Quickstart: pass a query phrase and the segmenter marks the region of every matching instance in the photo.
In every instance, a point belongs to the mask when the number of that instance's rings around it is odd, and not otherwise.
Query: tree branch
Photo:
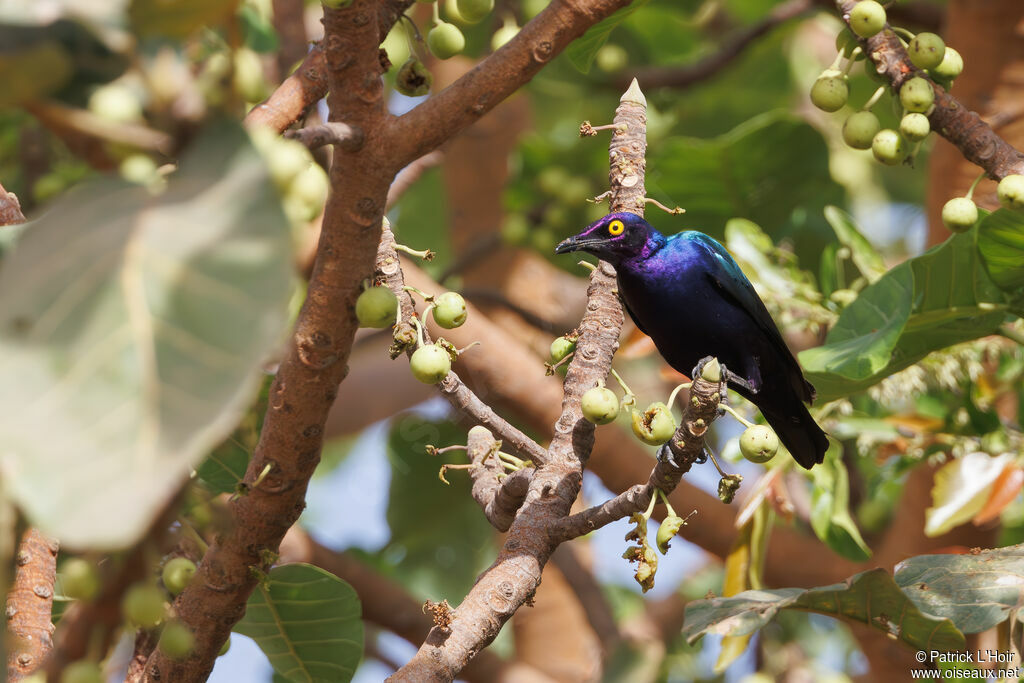
[[[727,39],[716,52],[693,63],[682,66],[666,67],[652,67],[637,69],[635,75],[638,81],[643,82],[646,88],[670,87],[684,88],[712,77],[729,65],[744,52],[749,45],[775,28],[814,9],[817,0],[789,0],[772,9],[765,18],[753,25],[746,27]],[[624,86],[626,82],[620,79],[615,85]]]
[[[894,92],[898,92],[905,82],[916,76],[929,80],[935,93],[934,107],[928,115],[932,130],[946,139],[959,149],[964,158],[985,170],[990,179],[999,180],[1010,174],[1024,174],[1024,155],[994,132],[975,112],[969,110],[940,86],[931,81],[926,73],[913,65],[900,39],[890,30],[883,30],[871,38],[859,39],[870,63],[874,64],[878,73],[884,76],[892,85]],[[848,22],[850,12],[855,4],[856,0],[837,0],[835,4],[844,20]]]
[[[378,5],[370,0],[357,0],[343,10],[324,9],[325,36],[323,48],[330,91],[328,99],[332,120],[343,118],[350,125],[363,129],[367,144],[358,154],[335,148],[331,179],[332,190],[326,208],[316,262],[285,360],[281,363],[272,386],[261,435],[244,479],[248,491],[230,504],[231,527],[215,539],[201,562],[195,579],[175,601],[176,614],[195,634],[196,648],[187,658],[174,661],[157,649],[147,664],[145,681],[199,682],[207,678],[220,647],[243,612],[259,575],[272,567],[282,537],[302,512],[307,484],[320,458],[324,422],[346,368],[357,324],[353,307],[364,279],[371,277],[387,189],[394,174],[394,165],[382,156],[389,148],[381,133],[386,116],[379,51]]]
[[[526,499],[512,525],[507,539],[495,562],[481,576],[454,613],[447,628],[434,627],[413,659],[392,677],[393,681],[438,681],[454,679],[467,661],[495,638],[503,625],[537,591],[544,565],[562,540],[551,529],[567,514],[581,487],[583,469],[594,443],[594,425],[584,419],[579,403],[583,393],[603,381],[609,371],[623,321],[623,314],[616,295],[614,270],[603,261],[591,276],[586,312],[580,324],[577,349],[566,375],[561,411],[546,460],[539,464],[528,489]],[[645,103],[634,83],[616,111],[616,123],[630,132],[629,140],[613,141],[610,151],[612,206],[619,210],[637,207],[642,214],[645,124]]]
[[[58,545],[56,541],[45,536],[32,527],[24,533],[17,551],[14,581],[6,600],[7,631],[9,636],[7,658],[7,680],[13,682],[22,680],[38,669],[52,647],[52,634],[54,629],[51,619]]]
[[[318,125],[309,126],[293,131],[286,131],[282,137],[296,140],[311,150],[328,145],[336,145],[348,151],[356,151],[361,147],[364,141],[364,137],[361,130],[340,122],[329,122]]]
[[[297,121],[308,108],[326,96],[328,91],[327,67],[323,45],[317,44],[312,47],[299,67],[279,85],[267,100],[253,108],[247,115],[244,122],[246,126],[262,125],[281,132]],[[378,45],[385,39],[391,28],[402,14],[414,4],[415,0],[382,0],[377,6]]]
[[[496,461],[496,451],[500,445],[486,428],[477,426],[470,429],[467,440],[467,451],[473,466],[469,471],[473,481],[472,496],[482,508],[486,517],[497,530],[504,532],[509,530],[517,512],[524,502],[533,473],[533,468],[520,469],[504,477],[504,470]]]
[[[441,393],[455,408],[470,416],[479,424],[495,433],[515,450],[538,463],[543,462],[547,456],[546,451],[532,439],[498,415],[471,390],[461,380],[455,372],[450,372],[440,385]],[[382,274],[384,282],[398,297],[402,321],[395,336],[414,334],[410,321],[416,313],[412,295],[404,290],[405,279],[395,247],[395,239],[389,224],[384,224],[376,261],[376,271]],[[445,290],[435,287],[431,293],[438,295]],[[411,345],[405,349],[410,356],[414,349]],[[430,343],[429,335],[424,331],[425,342]],[[475,311],[469,310],[471,317],[479,314]]]
[[[656,488],[667,494],[674,490],[683,475],[703,451],[705,434],[712,421],[718,417],[721,386],[697,376],[693,382],[679,428],[670,443],[674,459],[680,466],[675,466],[666,461],[659,461],[651,473],[647,484],[634,486],[612,499],[559,521],[557,532],[563,539],[568,540],[585,534],[644,509],[648,506]]]
[[[542,12],[524,26],[515,37],[451,85],[402,116],[394,124],[395,153],[404,166],[438,147],[444,141],[477,120],[531,79],[544,66],[591,26],[620,8],[629,5],[631,0],[553,0]]]

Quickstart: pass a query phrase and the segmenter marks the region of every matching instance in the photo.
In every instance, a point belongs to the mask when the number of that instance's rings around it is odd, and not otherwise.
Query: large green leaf
[[[457,600],[468,591],[476,577],[493,559],[495,550],[493,539],[494,531],[471,497],[469,476],[463,471],[449,471],[446,476],[450,486],[439,481],[438,472],[442,463],[466,463],[465,454],[453,453],[437,456],[426,455],[426,444],[441,446],[465,443],[466,431],[450,422],[432,422],[417,415],[407,414],[395,419],[388,441],[388,454],[392,467],[387,519],[392,534],[389,545],[382,550],[384,561],[392,561],[401,575],[403,584],[418,597]],[[424,511],[429,511],[429,522],[425,521]]]
[[[900,563],[896,568],[895,581],[919,608],[937,616],[948,618],[963,633],[977,633],[988,629],[1004,621],[1024,604],[1024,546],[1018,545],[963,555],[925,555],[912,557]]]
[[[982,267],[976,244],[977,232],[973,231],[953,237],[922,255],[906,261],[860,292],[858,298],[844,310],[823,346],[801,352],[799,357],[807,378],[816,388],[820,399],[827,401],[867,388],[887,376],[911,365],[933,351],[958,343],[994,333],[1005,319],[1010,307],[1006,294],[996,286]]]
[[[674,137],[649,150],[649,182],[657,184],[671,197],[671,201],[686,209],[686,216],[674,221],[718,235],[729,218],[741,217],[754,221],[777,239],[782,227],[790,223],[796,208],[822,206],[823,198],[834,195],[835,186],[829,176],[827,147],[819,132],[803,121],[785,112],[768,112],[749,120],[724,135],[709,140]]]
[[[579,38],[571,43],[566,50],[567,55],[574,66],[584,73],[588,73],[598,50],[605,44],[611,32],[636,11],[647,4],[650,0],[634,0],[631,4],[622,8],[591,27]]]
[[[715,598],[693,601],[687,605],[683,633],[691,643],[706,633],[735,636],[752,633],[766,624],[780,609],[796,609],[820,613],[866,624],[899,639],[915,650],[961,651],[965,646],[964,635],[948,620],[922,613],[901,590],[886,570],[877,568],[856,575],[838,584],[806,590],[797,588],[747,591],[731,598]]]
[[[362,657],[364,629],[361,619],[361,603],[355,591],[349,584],[323,569],[305,564],[289,564],[274,568],[248,599],[245,615],[233,630],[253,639],[267,656],[277,675],[296,683],[343,683],[351,679]]]
[[[815,483],[812,496],[811,524],[816,535],[832,549],[844,557],[856,561],[865,561],[872,555],[849,512],[849,477],[846,467],[841,458],[842,447],[836,442],[832,440],[823,463],[809,471]]]
[[[1024,286],[1024,213],[1003,208],[983,217],[978,226],[978,247],[992,280],[1001,287],[1007,290],[1018,290]]]
[[[292,284],[290,231],[264,165],[241,128],[227,123],[210,126],[196,141],[164,194],[153,197],[143,188],[105,179],[85,186],[56,203],[43,217],[29,225],[0,272],[0,440],[4,445],[0,460],[5,487],[34,522],[70,546],[117,547],[132,544],[204,455],[233,428],[252,399],[261,378],[260,364],[280,342],[287,323]]]

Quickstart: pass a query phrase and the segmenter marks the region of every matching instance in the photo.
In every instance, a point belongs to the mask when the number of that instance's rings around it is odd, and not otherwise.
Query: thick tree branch
[[[27,677],[38,668],[52,647],[52,634],[54,629],[51,619],[58,545],[56,541],[46,537],[35,529],[30,528],[24,533],[15,558],[15,572],[13,584],[6,598],[7,642],[7,680],[11,682],[20,681]]]
[[[1024,155],[994,132],[975,112],[969,110],[940,86],[932,82],[935,95],[934,107],[928,115],[932,130],[946,139],[959,149],[964,158],[985,170],[990,179],[999,180],[1008,175],[1024,173]],[[884,30],[870,38],[860,40],[870,62],[892,85],[894,92],[898,92],[905,82],[916,76],[928,78],[927,74],[913,65],[900,39],[890,30]],[[855,4],[856,0],[837,0],[835,4],[844,20],[848,22],[849,14]]]
[[[624,317],[616,295],[614,270],[603,261],[591,275],[587,309],[580,325],[576,352],[566,374],[561,412],[546,460],[539,464],[530,484],[525,501],[514,521],[506,541],[493,565],[485,571],[454,613],[448,628],[434,627],[415,657],[389,680],[398,681],[445,681],[454,679],[467,661],[495,638],[505,622],[534,595],[544,566],[562,539],[550,531],[567,514],[581,487],[583,469],[594,443],[594,426],[583,418],[579,400],[583,393],[603,381],[610,369]],[[623,97],[614,122],[631,133],[627,144],[613,142],[610,152],[612,204],[617,210],[642,209],[645,138],[645,103],[635,84]]]
[[[304,508],[304,494],[320,455],[324,422],[345,372],[357,324],[353,307],[364,279],[371,277],[387,190],[395,168],[380,156],[388,147],[381,137],[386,114],[379,56],[378,4],[369,0],[357,0],[343,10],[324,9],[325,36],[323,47],[329,85],[331,118],[364,130],[367,146],[357,154],[337,148],[331,174],[332,191],[326,208],[316,262],[285,360],[281,363],[272,387],[260,439],[245,475],[246,493],[229,505],[232,527],[215,539],[200,564],[196,579],[175,601],[176,613],[195,635],[196,647],[187,659],[173,660],[157,650],[148,662],[145,681],[199,682],[208,676],[219,649],[242,614],[259,576],[274,564],[280,541]]]
[[[630,0],[554,0],[511,40],[443,91],[427,100],[397,120],[394,126],[395,151],[403,166],[438,147],[443,142],[481,117],[531,79],[544,66],[591,26],[620,8],[630,4]]]
[[[262,125],[278,131],[283,131],[297,121],[307,109],[326,96],[328,89],[327,67],[323,45],[314,45],[294,73],[284,80],[267,100],[253,108],[245,118],[245,124],[249,126]],[[416,0],[384,0],[377,5],[378,45],[385,39],[391,28],[402,14],[413,4]]]
[[[489,431],[483,427],[477,426],[470,429],[467,439],[467,451],[473,467],[469,470],[473,482],[472,496],[481,507],[486,517],[496,529],[503,532],[509,530],[517,512],[525,499],[533,472],[532,468],[524,468],[505,476],[504,468],[498,463],[496,453],[501,444],[495,440]]]

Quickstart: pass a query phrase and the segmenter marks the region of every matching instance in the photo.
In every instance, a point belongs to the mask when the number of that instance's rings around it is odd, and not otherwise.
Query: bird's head
[[[563,241],[557,245],[555,252],[561,254],[576,251],[583,251],[594,255],[615,265],[633,258],[648,256],[664,244],[665,238],[641,217],[631,213],[621,212],[609,214],[588,226],[578,234]]]

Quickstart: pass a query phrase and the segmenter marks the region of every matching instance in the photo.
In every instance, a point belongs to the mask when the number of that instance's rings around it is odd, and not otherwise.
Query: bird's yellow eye
[[[610,235],[616,236],[622,234],[624,230],[624,225],[622,221],[618,220],[613,220],[608,226],[608,231]]]

